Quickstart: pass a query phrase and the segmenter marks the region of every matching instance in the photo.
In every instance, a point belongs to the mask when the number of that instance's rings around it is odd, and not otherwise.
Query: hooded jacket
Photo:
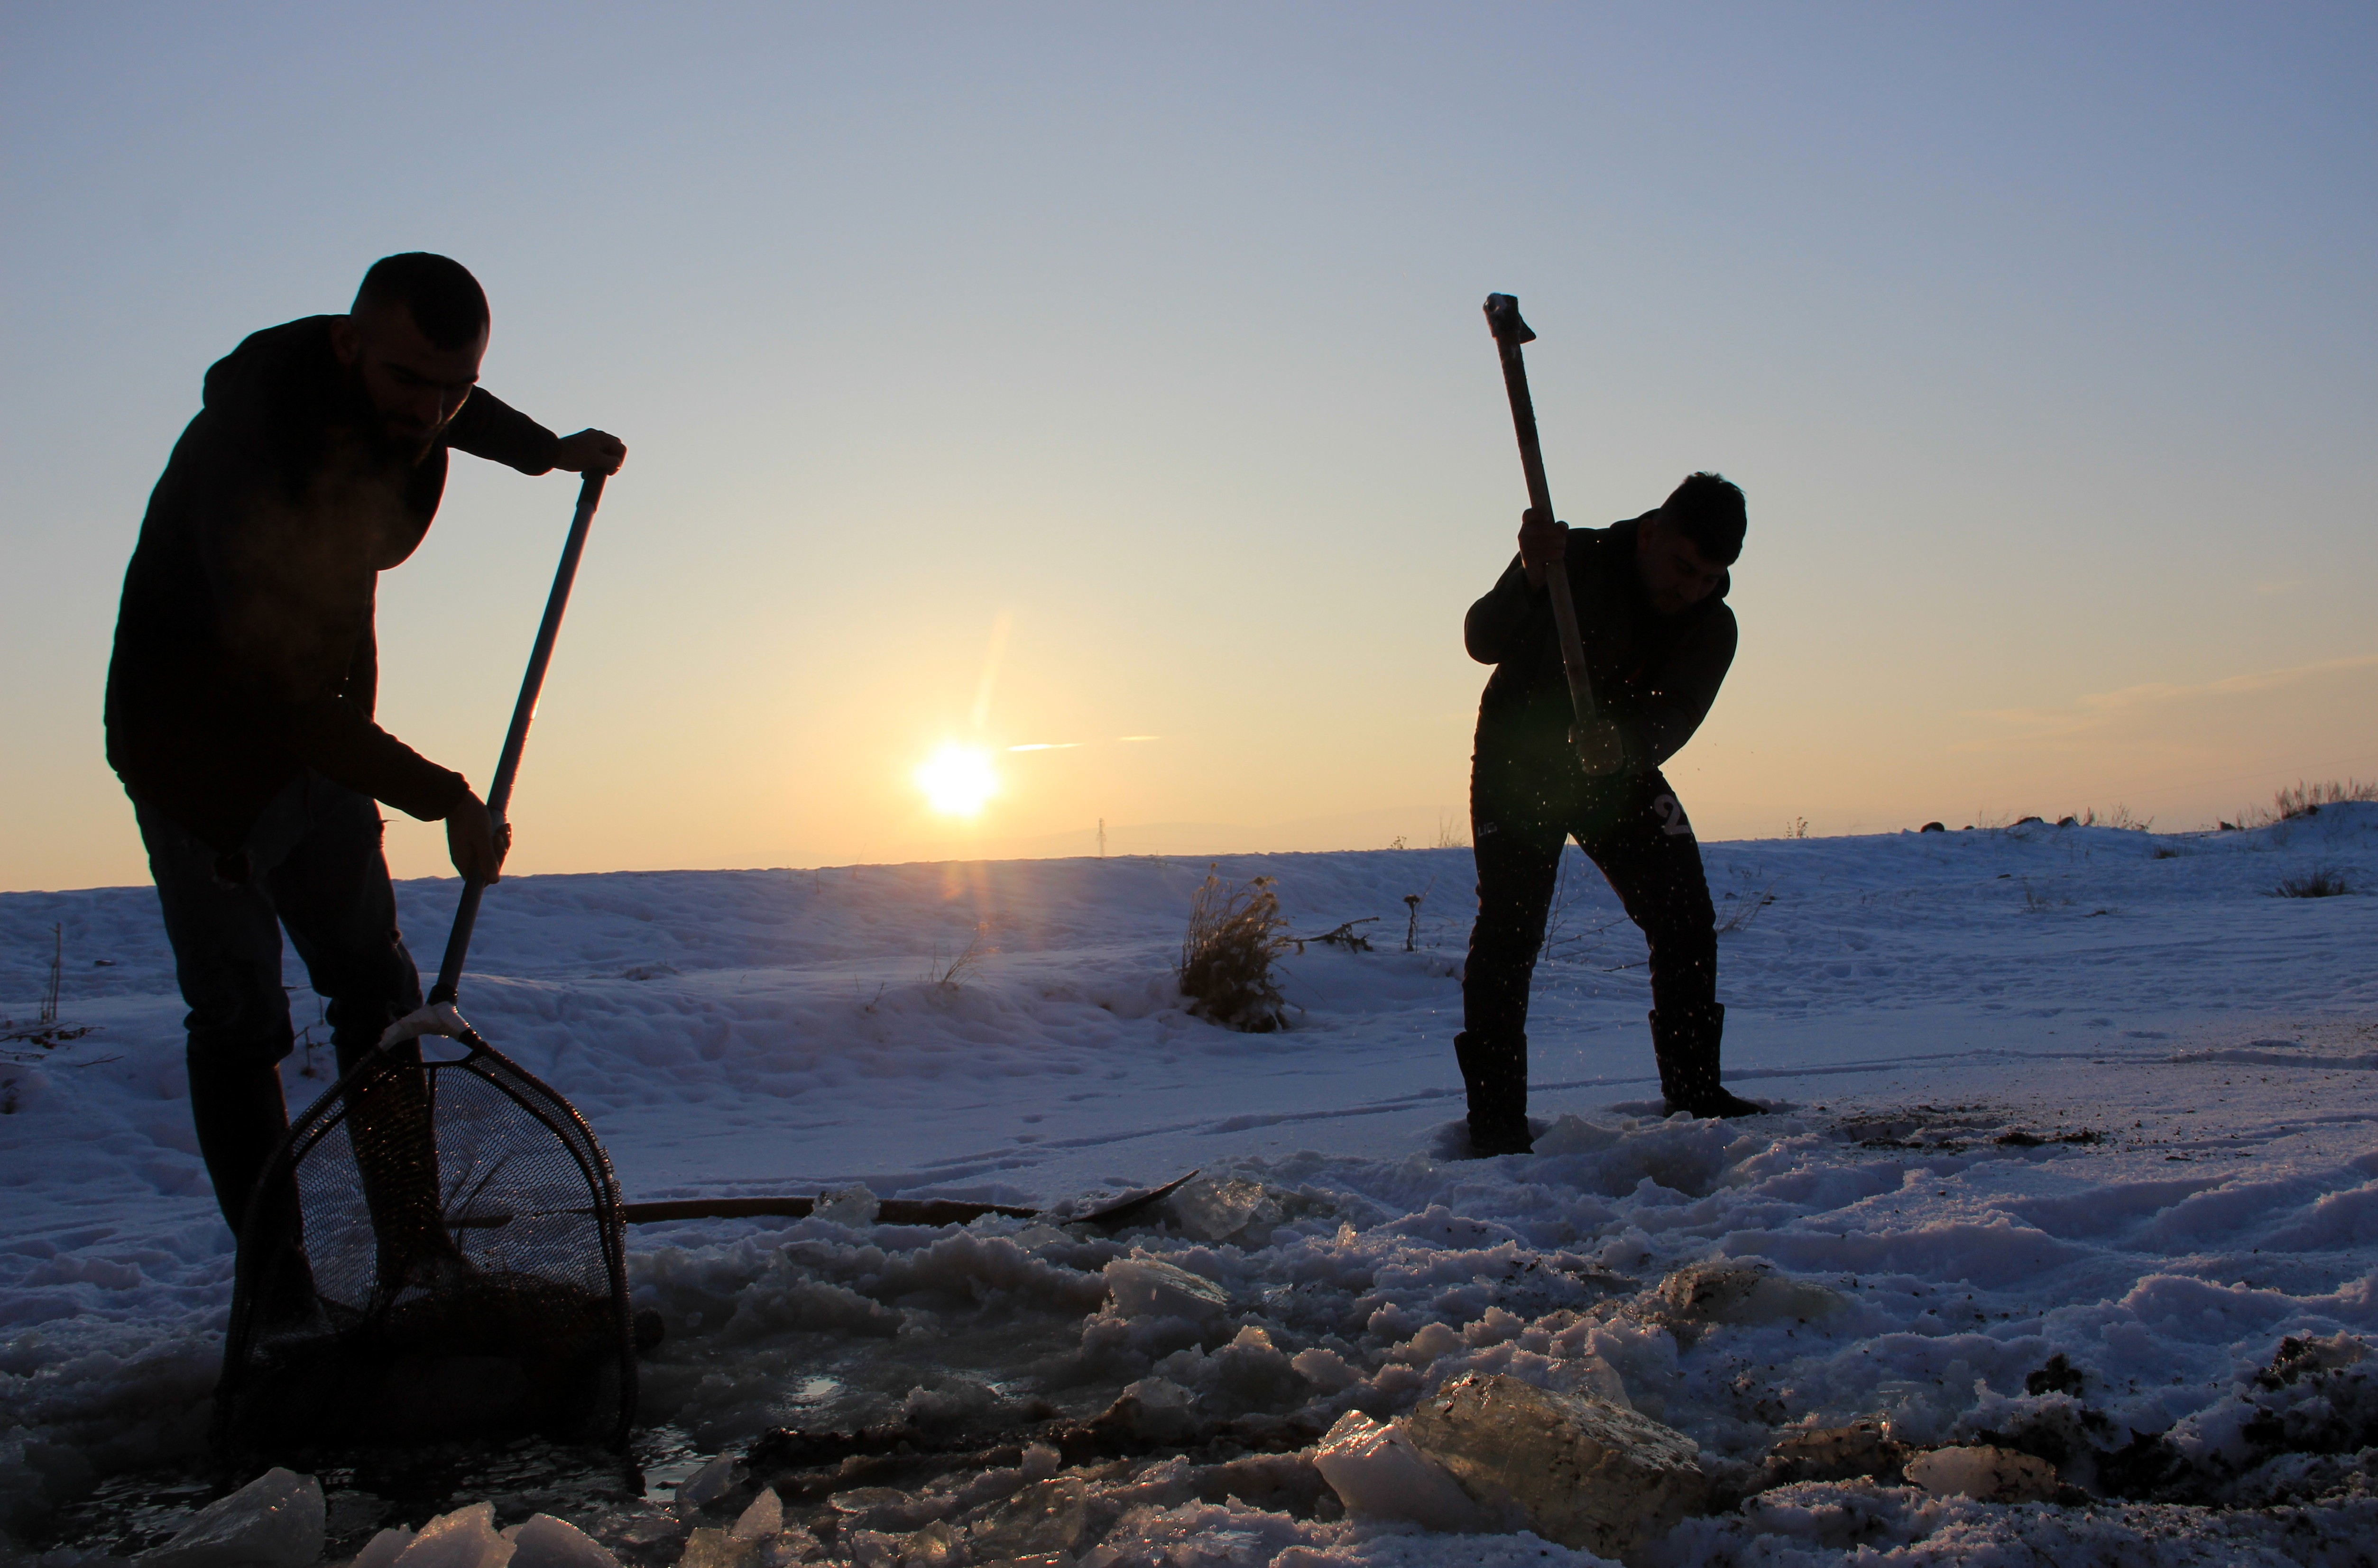
[[[252,335],[206,374],[202,409],[181,436],[152,494],[124,583],[104,705],[107,757],[129,791],[228,856],[239,850],[261,808],[305,768],[426,820],[445,817],[469,789],[462,775],[430,762],[373,723],[378,669],[374,616],[377,574],[406,560],[427,533],[443,491],[450,447],[535,475],[552,468],[558,437],[533,420],[476,388],[426,454],[412,461],[381,442],[372,409],[330,345],[331,316],[301,318]]]
[[[1701,601],[1672,616],[1654,610],[1635,565],[1639,517],[1601,529],[1573,529],[1567,533],[1565,561],[1580,629],[1580,640],[1599,709],[1620,730],[1632,776],[1650,773],[1682,748],[1704,719],[1729,668],[1738,640],[1735,618],[1724,602],[1730,577]],[[1531,796],[1551,797],[1555,782],[1583,782],[1568,737],[1574,716],[1547,592],[1531,587],[1517,556],[1493,589],[1471,606],[1465,622],[1465,643],[1473,660],[1496,665],[1482,697],[1475,740],[1478,767],[1504,776]]]

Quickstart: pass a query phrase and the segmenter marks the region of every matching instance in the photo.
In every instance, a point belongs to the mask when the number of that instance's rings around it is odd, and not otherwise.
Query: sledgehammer
[[[1561,656],[1576,716],[1570,737],[1585,773],[1600,777],[1621,770],[1626,761],[1615,730],[1601,720],[1585,659],[1565,562],[1547,563],[1543,575],[1552,605]],[[1537,337],[1519,316],[1516,296],[1493,293],[1483,306],[1499,353],[1516,430],[1531,508],[1551,521],[1554,518],[1521,347]]]

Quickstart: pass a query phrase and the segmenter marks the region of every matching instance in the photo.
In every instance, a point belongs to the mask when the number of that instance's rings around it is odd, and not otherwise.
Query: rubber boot
[[[426,1075],[416,1054],[409,1061],[401,1055],[383,1059],[352,1087],[347,1129],[378,1245],[377,1308],[385,1308],[406,1287],[435,1288],[470,1271],[444,1222],[436,1142]]]
[[[233,1074],[194,1073],[190,1086],[195,1131],[222,1210],[239,1244],[244,1266],[257,1273],[252,1310],[267,1329],[286,1330],[310,1323],[318,1311],[314,1282],[302,1244],[300,1214],[294,1179],[282,1176],[272,1202],[251,1205],[259,1179],[288,1133],[285,1101],[277,1066],[260,1066]]]
[[[1672,1115],[1681,1112],[1699,1118],[1733,1118],[1765,1114],[1765,1108],[1725,1091],[1720,1081],[1720,1047],[1724,1010],[1723,1004],[1712,1002],[1687,1008],[1655,1009],[1649,1015],[1666,1111]]]
[[[1477,1041],[1466,1031],[1456,1035],[1455,1049],[1467,1090],[1471,1158],[1532,1153],[1532,1133],[1527,1119],[1527,1056],[1524,1037],[1514,1045],[1495,1046]]]
[[[286,1107],[277,1067],[266,1065],[232,1072],[193,1072],[190,1081],[191,1109],[197,1139],[222,1212],[236,1238],[245,1225],[256,1183],[288,1131]]]

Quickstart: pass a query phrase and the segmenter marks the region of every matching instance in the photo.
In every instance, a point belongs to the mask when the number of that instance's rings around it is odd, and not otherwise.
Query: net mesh
[[[352,1071],[299,1118],[258,1187],[240,1236],[234,1297],[216,1412],[218,1440],[240,1446],[396,1442],[532,1431],[574,1442],[622,1442],[632,1418],[637,1386],[619,1191],[608,1160],[582,1119],[556,1092],[475,1040],[469,1057],[424,1064],[413,1048],[381,1053]]]

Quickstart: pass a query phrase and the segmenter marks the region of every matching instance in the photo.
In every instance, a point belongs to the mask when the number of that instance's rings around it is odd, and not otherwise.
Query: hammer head
[[[1514,346],[1534,341],[1536,336],[1519,316],[1516,296],[1493,293],[1485,300],[1483,308],[1493,336],[1499,344]]]

